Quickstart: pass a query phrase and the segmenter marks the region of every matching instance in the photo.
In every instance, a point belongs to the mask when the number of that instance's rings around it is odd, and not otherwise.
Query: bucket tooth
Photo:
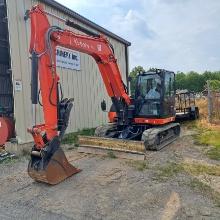
[[[57,184],[61,182],[67,178],[81,171],[81,170],[76,168],[69,163],[62,149],[58,148],[54,153],[47,163],[44,166],[45,162],[42,157],[36,156],[32,156],[32,158],[29,163],[28,168],[28,173],[31,178],[39,182],[44,182],[53,185]]]

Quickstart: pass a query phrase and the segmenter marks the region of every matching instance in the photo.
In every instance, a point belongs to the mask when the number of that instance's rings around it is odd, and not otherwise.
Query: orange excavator
[[[173,123],[175,119],[175,75],[173,72],[159,69],[152,69],[147,72],[138,75],[136,88],[135,97],[131,98],[123,81],[116,60],[113,47],[105,36],[95,33],[80,26],[69,20],[58,19],[64,21],[66,25],[85,33],[86,35],[79,34],[50,25],[47,16],[55,16],[45,11],[41,5],[36,5],[26,12],[26,19],[30,18],[31,24],[31,34],[30,51],[32,58],[31,93],[32,104],[39,104],[39,93],[42,97],[42,103],[45,124],[35,125],[27,130],[32,134],[34,141],[34,145],[31,151],[31,159],[28,166],[28,170],[29,176],[37,181],[45,182],[51,184],[57,184],[72,175],[79,172],[80,170],[72,166],[67,160],[63,151],[60,146],[63,136],[68,125],[70,112],[73,106],[73,99],[63,98],[60,89],[59,77],[56,70],[56,47],[60,46],[85,53],[93,57],[97,64],[99,69],[108,94],[112,101],[112,106],[109,113],[110,124],[98,127],[95,132],[96,136],[103,137],[132,140],[141,140],[144,142],[146,149],[158,150],[170,143],[180,134],[180,127],[178,123]],[[101,102],[102,109],[105,110],[106,106],[105,102]],[[38,87],[38,80],[40,84]]]

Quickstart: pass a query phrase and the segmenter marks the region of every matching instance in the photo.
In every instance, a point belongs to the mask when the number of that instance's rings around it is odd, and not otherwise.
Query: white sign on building
[[[57,46],[56,49],[56,66],[59,67],[69,69],[76,70],[80,70],[80,56],[79,52],[69,49],[63,47]]]

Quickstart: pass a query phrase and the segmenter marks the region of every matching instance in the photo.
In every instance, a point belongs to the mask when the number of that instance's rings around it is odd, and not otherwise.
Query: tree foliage
[[[210,72],[212,71],[205,71],[204,73],[200,74],[194,71],[191,71],[187,73],[181,72],[177,72],[176,75],[176,89],[187,89],[191,91],[198,92],[202,92],[205,88],[205,87],[207,80],[211,80],[211,85],[213,88],[214,89],[220,89],[220,71]],[[136,78],[137,75],[141,72],[145,72],[144,68],[142,66],[138,66],[134,68],[133,68],[129,75],[131,79],[131,88],[131,94],[133,95],[135,90]]]
[[[211,89],[215,91],[220,91],[220,81],[218,80],[208,80],[210,84]]]
[[[141,73],[145,72],[144,68],[141,66],[136,66],[138,67],[134,67],[130,73],[129,75],[130,79],[130,83],[131,95],[134,95],[136,83],[136,79],[138,74]]]
[[[207,80],[214,80],[214,83],[216,87],[218,83],[219,80],[220,82],[220,71],[213,72],[207,71],[201,74],[200,74],[196,72],[192,71],[187,73],[179,72],[176,75],[176,88],[179,89],[187,89],[191,91],[198,92],[200,92],[204,90]]]

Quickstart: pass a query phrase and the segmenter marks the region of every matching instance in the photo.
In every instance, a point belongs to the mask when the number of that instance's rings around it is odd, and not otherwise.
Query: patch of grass
[[[212,165],[197,163],[188,163],[184,162],[186,163],[182,163],[182,166],[187,173],[191,175],[192,175],[192,177],[190,181],[187,185],[191,188],[202,193],[204,195],[208,197],[213,200],[218,205],[216,206],[220,206],[220,193],[219,193],[209,185],[205,183],[196,177],[197,176],[204,174],[206,174],[214,176],[220,176],[220,166],[218,165]]]
[[[108,151],[107,154],[108,157],[113,159],[117,158],[113,151]]]
[[[206,152],[206,154],[210,159],[219,160],[220,160],[220,129],[208,128],[202,127],[204,126],[199,123],[198,123],[196,128],[198,132],[198,134],[194,136],[195,142],[195,143],[199,145],[212,146],[212,148]]]
[[[210,159],[219,160],[220,160],[220,134],[218,132],[213,131],[209,131],[202,133],[198,135],[197,135],[196,139],[197,143],[202,145],[211,146],[211,150],[210,148],[206,153],[206,154]]]
[[[128,160],[130,161],[126,161],[126,164],[134,168],[139,171],[143,171],[149,168],[147,162],[146,161],[142,161]]]
[[[0,164],[12,164],[20,160],[19,159],[18,157],[14,157],[12,158],[7,158],[1,161],[0,160]]]
[[[207,196],[211,199],[214,200],[214,201],[219,208],[220,206],[220,193],[219,193],[214,190],[208,185],[202,182],[196,178],[193,178],[188,185],[188,186],[194,190],[200,191],[202,194]]]
[[[200,129],[201,131],[199,135],[197,137],[200,144],[206,145],[210,145],[215,146],[220,148],[220,131],[216,131],[203,129]]]
[[[207,192],[211,190],[211,187],[204,183],[200,181],[196,178],[193,178],[189,183],[188,185],[193,189],[196,189],[202,192]]]
[[[187,172],[193,175],[198,176],[196,175],[206,174],[216,176],[220,176],[220,166],[216,165],[211,165],[195,163],[183,163],[182,166],[186,172]]]
[[[220,147],[212,147],[211,149],[207,151],[206,155],[211,159],[216,160],[220,160]]]
[[[196,121],[187,121],[180,123],[183,125],[188,129],[196,129],[198,126],[198,122]]]
[[[78,146],[78,135],[81,135],[90,136],[94,135],[95,129],[96,128],[92,128],[88,129],[84,129],[80,130],[77,132],[75,132],[68,134],[65,135],[62,141],[63,144],[75,144],[75,146]]]
[[[158,173],[157,174],[157,179],[160,180],[165,180],[170,178],[174,176],[183,171],[184,171],[184,169],[182,165],[183,164],[179,164],[174,162],[169,162],[168,164],[164,164],[164,166],[158,167],[157,168]]]

